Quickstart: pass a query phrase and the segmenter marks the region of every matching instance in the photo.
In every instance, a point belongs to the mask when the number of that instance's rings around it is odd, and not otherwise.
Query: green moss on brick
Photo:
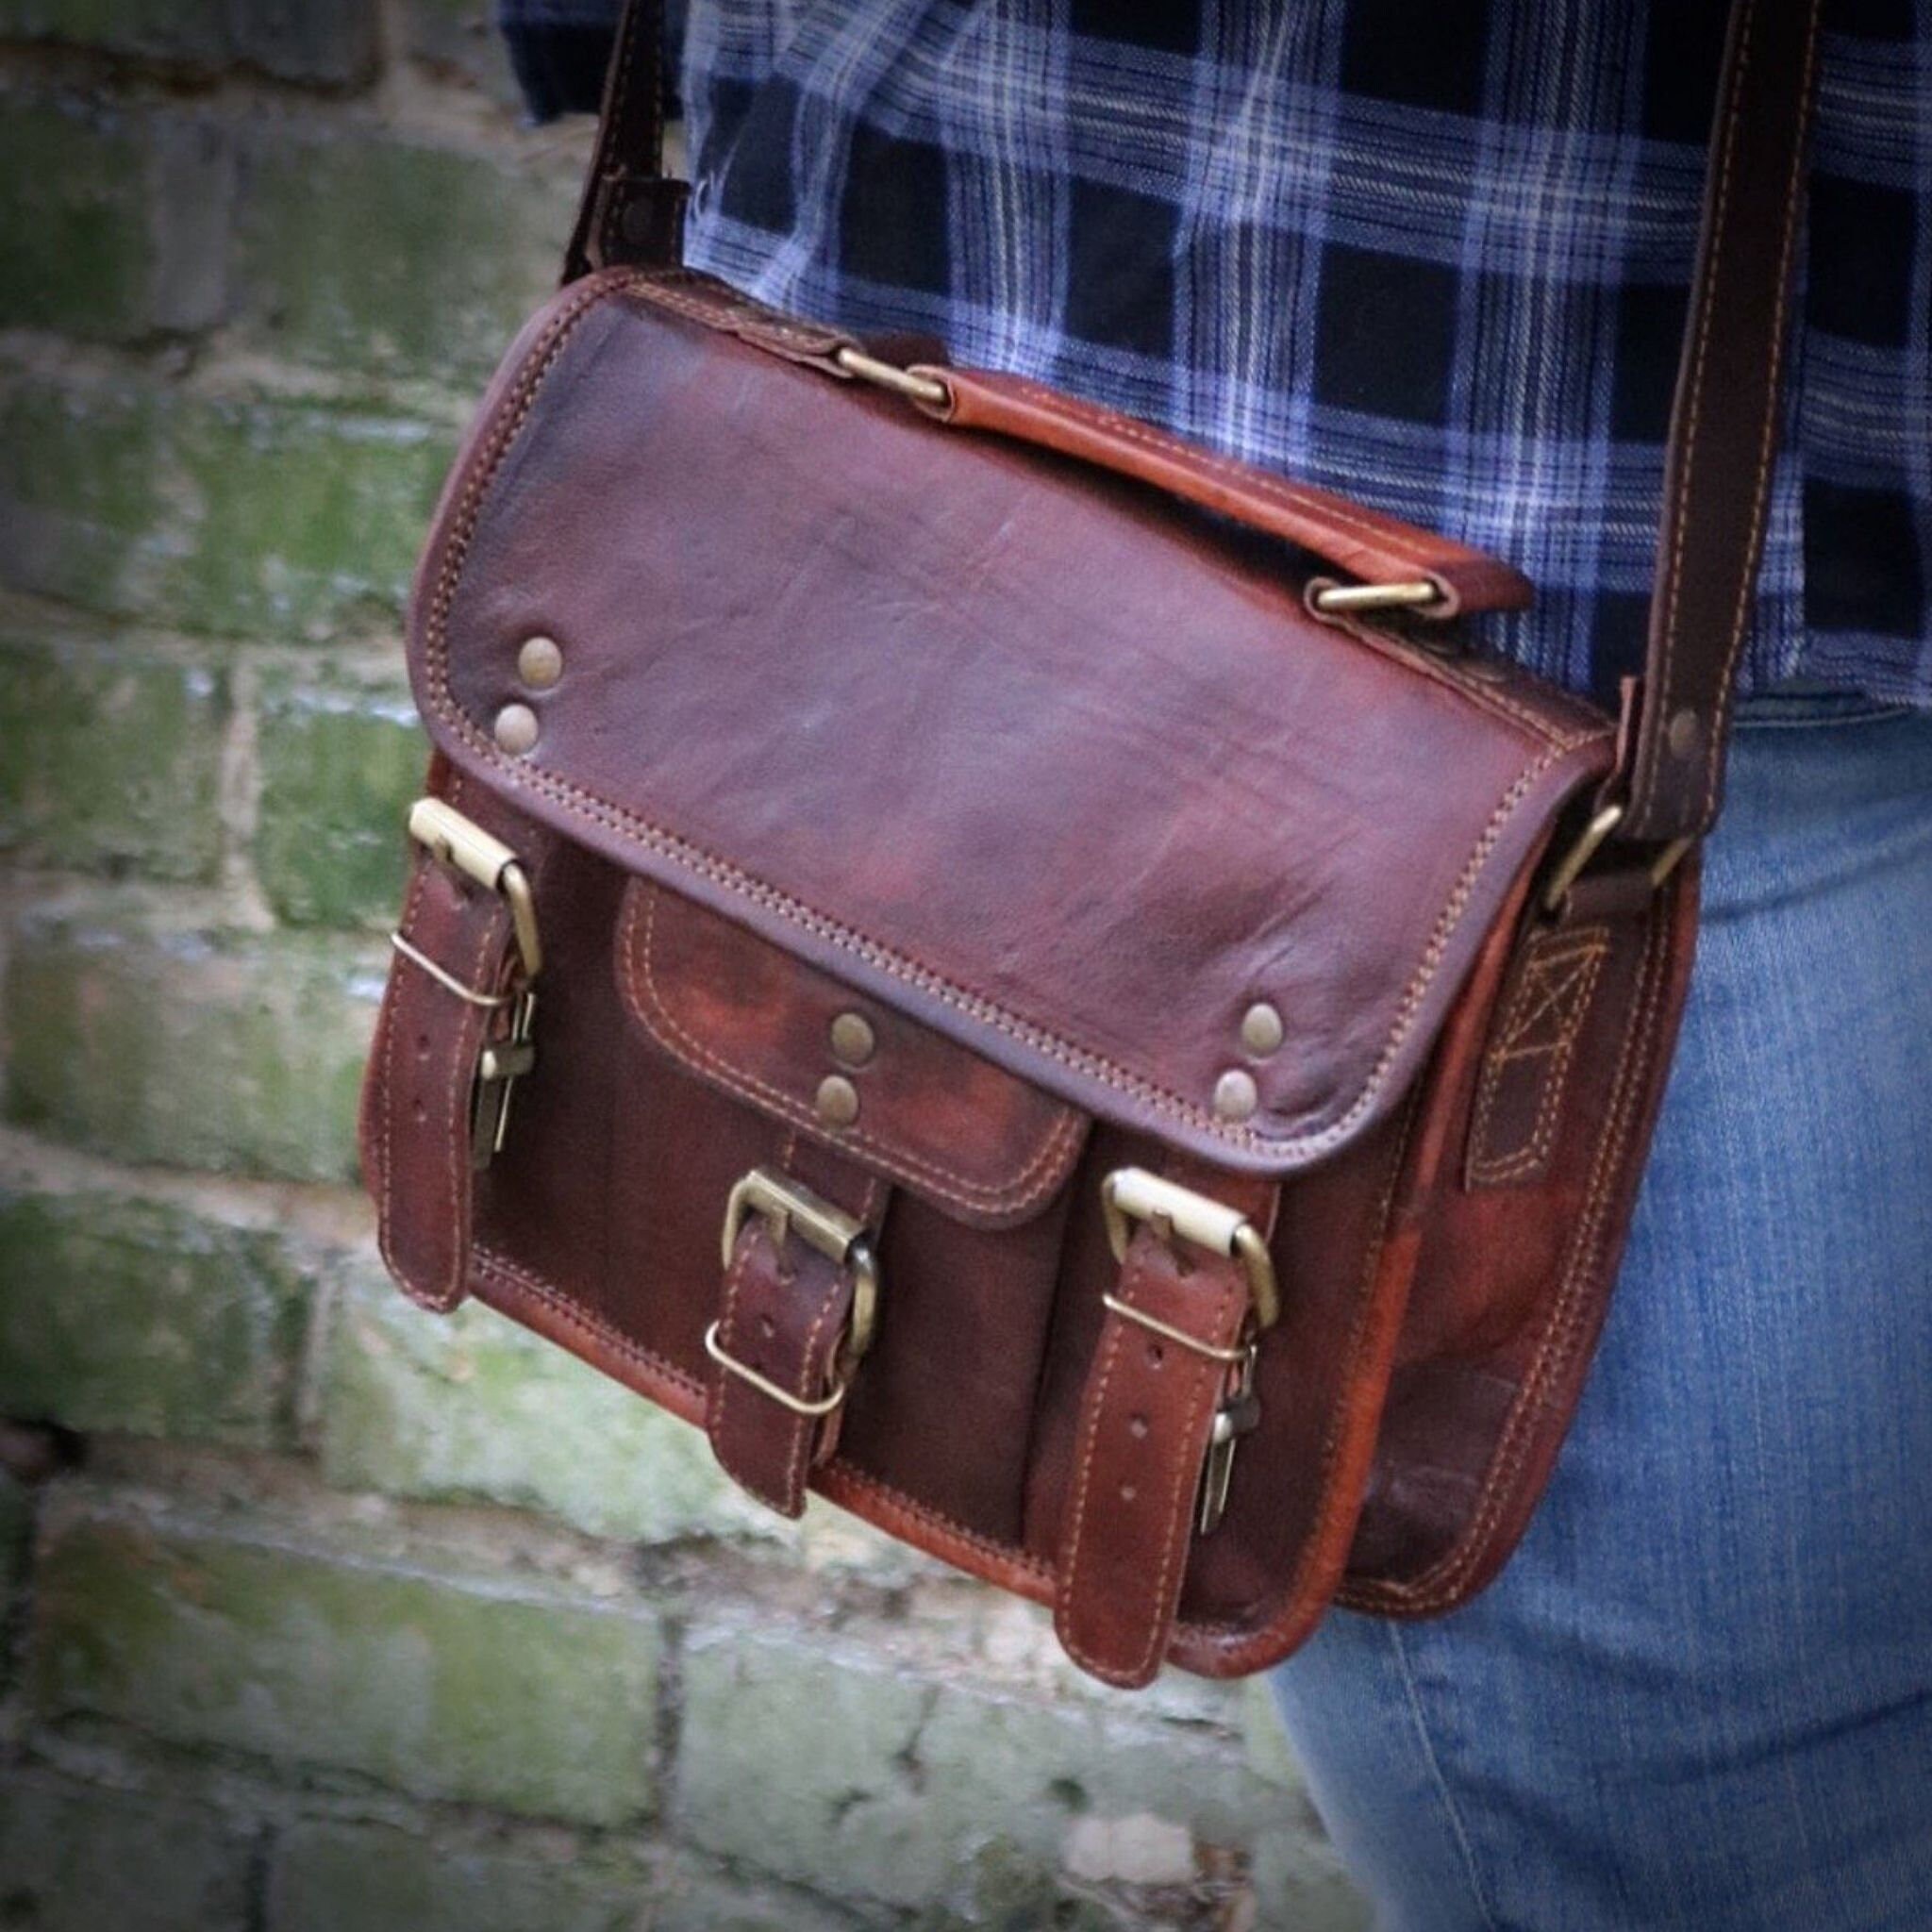
[[[443,379],[472,379],[494,366],[525,316],[554,291],[557,264],[574,215],[575,185],[559,176],[372,135],[346,135],[323,141],[279,142],[258,153],[248,175],[241,217],[242,278],[253,333],[278,353],[331,366]]]
[[[5,1111],[13,1121],[122,1159],[296,1179],[340,1181],[355,1177],[355,1105],[380,989],[381,957],[366,948],[289,935],[255,936],[175,932],[112,911],[92,916],[49,914],[28,920],[16,937],[4,993],[8,1041]]]
[[[103,1790],[16,1768],[0,1778],[0,1924],[28,1932],[241,1932],[247,1922],[249,1831],[213,1812],[175,1799]]]
[[[0,636],[0,739],[9,749],[0,763],[0,847],[38,864],[196,882],[214,876],[220,847],[219,791],[225,679],[216,667],[92,640]]]
[[[53,1196],[0,1191],[0,1412],[73,1426],[245,1443],[271,1443],[287,1436],[308,1283],[277,1236],[222,1224],[175,1207],[90,1193]]]
[[[421,1796],[469,1800],[514,1812],[615,1825],[644,1817],[653,1803],[650,1755],[661,1636],[645,1613],[553,1591],[512,1574],[455,1574],[278,1535],[246,1541],[214,1528],[78,1515],[48,1527],[37,1571],[27,1701],[43,1724],[79,1714],[114,1720],[180,1743],[231,1748],[283,1762],[349,1770]]]
[[[423,790],[427,743],[406,692],[277,678],[267,681],[260,699],[258,747],[263,776],[258,809],[256,870],[271,904],[281,918],[293,924],[386,928],[395,923],[408,860],[405,821],[408,805]]]
[[[19,383],[0,403],[0,578],[96,610],[212,634],[320,640],[347,625],[393,623],[451,451],[447,432],[406,416],[264,398],[210,400],[123,385]]]
[[[275,1853],[269,1887],[269,1921],[277,1932],[615,1932],[658,1923],[648,1910],[658,1902],[659,1889],[647,1872],[608,1858],[553,1856],[465,1842],[445,1830],[432,1838],[374,1824],[315,1823],[297,1824],[282,1837]]]
[[[126,119],[65,102],[27,100],[0,97],[0,325],[54,329],[87,340],[123,340],[143,333],[150,265],[142,149]]]
[[[175,65],[204,74],[240,62],[284,79],[335,86],[356,82],[368,75],[375,54],[375,0],[326,0],[326,4],[290,5],[290,0],[0,0],[0,33],[9,38],[48,41]]]
[[[704,1434],[484,1307],[471,1304],[449,1317],[427,1316],[372,1271],[347,1287],[334,1314],[323,1385],[321,1434],[325,1473],[337,1485],[434,1499],[487,1499],[542,1511],[593,1534],[658,1542],[696,1535],[770,1536],[787,1529],[779,1518],[746,1497],[719,1468]]]
[[[141,580],[158,565],[163,549],[160,410],[149,392],[125,388],[21,383],[0,396],[0,576],[13,585],[111,614],[130,614],[140,603]]]
[[[974,1856],[995,1848],[1003,1884],[1051,1888],[1076,1829],[1091,1835],[1097,1821],[1152,1818],[1183,1828],[1200,1843],[1242,1849],[1269,1829],[1307,1825],[1278,1790],[1251,1775],[1232,1743],[1142,1713],[1083,1702],[1043,1702],[948,1680],[921,1682],[880,1657],[827,1651],[823,1644],[784,1635],[725,1630],[700,1634],[684,1657],[685,1715],[673,1810],[681,1829],[716,1854],[804,1884],[838,1872],[846,1895],[908,1906],[961,1903]]]
[[[179,541],[155,585],[161,603],[177,624],[204,631],[318,638],[349,622],[392,621],[398,614],[450,453],[443,432],[406,418],[264,400],[210,403],[182,401],[169,411],[169,452],[175,491],[167,524]]]

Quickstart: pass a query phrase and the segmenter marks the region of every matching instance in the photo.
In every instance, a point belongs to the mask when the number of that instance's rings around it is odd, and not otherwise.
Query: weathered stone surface
[[[850,1896],[921,1907],[948,1901],[979,1848],[1001,1845],[1013,1865],[1048,1883],[1074,1848],[1093,1845],[1097,1820],[1167,1820],[1199,1845],[1243,1847],[1285,1823],[1282,1796],[1246,1773],[1231,1742],[1124,1713],[1002,1697],[980,1686],[925,1680],[878,1656],[847,1655],[818,1642],[746,1631],[698,1633],[685,1656],[685,1721],[673,1814],[684,1832],[719,1854],[822,1890],[829,1873]]]
[[[1257,1932],[1369,1932],[1374,1922],[1371,1906],[1351,1882],[1323,1834],[1310,1819],[1305,1828],[1264,1835],[1255,1847],[1251,1880],[1256,1901]]]
[[[79,1430],[107,1429],[202,1440],[269,1444],[287,1433],[306,1300],[306,1280],[276,1235],[221,1224],[173,1206],[97,1194],[33,1195],[0,1191],[0,1414],[56,1422]]]
[[[650,1874],[612,1858],[583,1857],[566,1845],[550,1857],[460,1840],[447,1831],[428,1838],[380,1825],[304,1822],[282,1834],[275,1850],[268,1888],[267,1923],[272,1932],[651,1932],[658,1890]]]
[[[350,622],[391,621],[399,610],[449,454],[448,433],[409,417],[265,400],[177,404],[169,413],[166,435],[175,485],[168,533],[175,553],[156,576],[155,591],[180,625],[206,631],[319,638]]]
[[[408,859],[405,823],[408,806],[422,791],[428,745],[406,691],[276,676],[265,679],[258,706],[258,754],[263,774],[257,815],[256,867],[266,895],[279,917],[292,924],[388,928],[396,921]]]
[[[26,1490],[10,1475],[0,1471],[0,1605],[8,1602],[25,1571],[27,1543],[31,1527],[31,1505]],[[0,1650],[0,1675],[4,1675],[8,1663],[4,1650]]]
[[[306,361],[374,373],[473,380],[492,369],[525,317],[554,291],[556,265],[575,213],[575,184],[562,174],[368,134],[265,146],[253,159],[240,210],[241,283],[249,328],[267,347]]]
[[[366,409],[260,397],[210,400],[115,383],[17,382],[0,400],[0,576],[18,587],[113,615],[134,615],[211,634],[321,640],[343,626],[394,623],[450,452],[449,432],[417,419]]]
[[[783,1521],[744,1495],[720,1470],[703,1434],[486,1307],[468,1304],[448,1317],[427,1316],[370,1268],[346,1285],[333,1319],[321,1402],[321,1439],[325,1474],[337,1485],[425,1498],[483,1498],[546,1512],[592,1534],[656,1542],[699,1534],[773,1536]]]
[[[436,75],[455,76],[510,107],[520,100],[501,36],[496,32],[490,0],[408,0],[404,13],[407,50],[412,58]]]
[[[238,1932],[246,1923],[246,1875],[249,1849],[245,1838],[213,1814],[167,1799],[110,1791],[14,1771],[0,1775],[0,1924],[25,1932]]]
[[[234,64],[249,64],[276,78],[335,87],[359,81],[371,72],[375,49],[375,0],[0,0],[0,36],[65,43],[207,73]]]
[[[0,325],[58,329],[87,340],[125,340],[144,332],[151,260],[141,144],[126,117],[89,103],[13,98],[0,99]]]
[[[100,911],[31,914],[16,935],[4,991],[8,1052],[5,1098],[7,1117],[85,1147],[134,1161],[310,1180],[347,1180],[355,1176],[354,1118],[361,1070],[380,992],[383,957],[366,944],[286,935],[231,935],[174,931],[111,907]]]
[[[220,667],[88,640],[50,637],[42,641],[0,632],[0,847],[37,864],[193,881],[212,878],[220,851],[219,790],[226,688]]]
[[[158,575],[163,565],[160,412],[148,393],[133,388],[22,382],[0,393],[0,577],[20,588],[114,614],[133,614],[142,579]]]
[[[73,1512],[46,1527],[37,1574],[28,1676],[29,1707],[43,1724],[84,1712],[184,1743],[233,1747],[294,1767],[311,1763],[357,1773],[419,1795],[465,1799],[514,1812],[618,1825],[647,1814],[653,1799],[650,1750],[661,1639],[654,1618],[631,1607],[574,1596],[522,1574],[473,1574],[404,1566],[353,1547],[295,1539],[267,1523],[241,1534],[230,1527]]]

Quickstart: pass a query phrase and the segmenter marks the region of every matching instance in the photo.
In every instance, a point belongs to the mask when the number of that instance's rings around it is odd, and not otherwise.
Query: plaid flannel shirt
[[[682,71],[694,176],[687,258],[774,304],[856,327],[937,334],[957,359],[1031,375],[1457,537],[1517,563],[1539,588],[1531,612],[1482,620],[1492,646],[1571,686],[1606,695],[1641,662],[1666,427],[1694,245],[1725,9],[1722,0],[696,0]],[[1819,105],[1788,410],[1743,689],[1800,679],[1932,706],[1932,0],[1825,0]],[[535,112],[591,105],[615,0],[501,0]]]

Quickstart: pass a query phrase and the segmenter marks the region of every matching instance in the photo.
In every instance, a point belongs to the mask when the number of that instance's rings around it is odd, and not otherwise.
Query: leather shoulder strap
[[[1733,686],[1756,588],[1780,413],[1779,393],[1801,200],[1821,0],[1733,0],[1714,119],[1698,254],[1673,410],[1646,667],[1629,742],[1620,841],[1661,843],[1702,835],[1717,816]],[[672,265],[679,257],[686,185],[661,176],[662,46],[661,0],[627,0],[608,79],[594,157],[563,279],[615,261]]]
[[[1819,0],[1734,0],[1716,109],[1698,258],[1673,409],[1644,680],[1630,758],[1621,840],[1666,842],[1703,835],[1717,816],[1734,680],[1753,605],[1781,412],[1779,395],[1815,62]]]
[[[626,0],[608,72],[595,144],[561,277],[565,286],[593,270],[619,262],[673,267],[681,259],[683,217],[689,185],[663,175],[664,30],[662,0]]]

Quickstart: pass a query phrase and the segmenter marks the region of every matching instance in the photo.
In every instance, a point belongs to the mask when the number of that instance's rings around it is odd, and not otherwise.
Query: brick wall
[[[58,1425],[75,1458],[49,1483],[0,1485],[0,1923],[32,1928],[712,1928],[1359,1925],[1259,1690],[1173,1678],[1141,1698],[1104,1693],[1058,1663],[1041,1614],[961,1583],[819,1505],[794,1528],[740,1499],[697,1437],[479,1308],[441,1322],[408,1308],[380,1277],[353,1174],[352,1108],[423,752],[400,673],[396,618],[414,548],[470,396],[554,271],[586,130],[519,131],[480,0],[0,0],[0,822],[5,1125],[0,1128],[0,1415]]]

